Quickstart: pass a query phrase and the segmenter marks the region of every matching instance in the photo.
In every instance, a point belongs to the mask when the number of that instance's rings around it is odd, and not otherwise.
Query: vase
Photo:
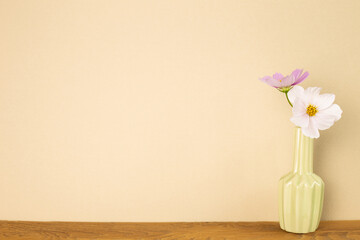
[[[295,129],[294,153],[293,170],[281,178],[279,182],[279,210],[280,228],[288,232],[297,233],[303,233],[314,232],[318,227],[320,221],[323,205],[324,187],[324,183],[320,177],[313,173],[313,143],[314,139],[303,135],[301,128],[297,127]]]

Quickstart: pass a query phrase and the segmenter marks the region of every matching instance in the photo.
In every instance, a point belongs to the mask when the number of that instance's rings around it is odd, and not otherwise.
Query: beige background
[[[344,111],[343,118],[329,130],[321,132],[321,137],[315,142],[315,172],[322,177],[326,184],[323,220],[360,219],[360,112],[360,0],[332,1],[245,0],[241,1],[96,1],[0,0],[0,219],[7,220],[132,221],[238,221],[277,220],[277,184],[280,177],[292,169],[293,124],[289,121],[291,110],[282,94],[258,81],[258,77],[278,71],[288,73],[301,66],[311,73],[302,86],[322,86],[324,91],[337,94],[336,101]]]

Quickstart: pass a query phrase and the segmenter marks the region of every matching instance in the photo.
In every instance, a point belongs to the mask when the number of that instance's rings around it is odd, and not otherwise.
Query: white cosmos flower
[[[335,99],[335,94],[319,94],[321,89],[317,87],[310,87],[305,90],[299,86],[294,86],[288,93],[289,100],[293,105],[293,110],[292,108],[293,115],[290,120],[297,126],[301,127],[303,134],[311,138],[318,138],[320,135],[318,130],[324,130],[330,128],[335,122],[341,118],[342,111],[338,105],[333,103]]]

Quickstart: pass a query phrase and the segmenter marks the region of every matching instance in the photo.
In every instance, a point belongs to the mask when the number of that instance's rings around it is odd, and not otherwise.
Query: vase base
[[[284,231],[289,232],[287,233],[302,234],[311,233],[316,231],[316,229],[307,231],[298,231],[291,229],[287,229],[280,226],[280,228]]]
[[[282,229],[288,232],[297,233],[308,233],[313,232],[318,228],[321,216],[323,202],[324,188],[324,184],[320,177],[313,173],[305,174],[300,174],[292,172],[283,177],[279,182],[279,219],[281,229]]]

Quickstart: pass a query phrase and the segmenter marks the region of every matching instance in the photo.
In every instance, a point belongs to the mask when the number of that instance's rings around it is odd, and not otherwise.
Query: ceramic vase
[[[314,232],[318,227],[320,220],[323,206],[324,188],[324,183],[320,177],[313,173],[313,143],[314,139],[308,137],[302,134],[301,128],[295,127],[294,155],[293,170],[281,178],[279,182],[279,209],[280,227],[287,232],[298,233],[303,233]]]

